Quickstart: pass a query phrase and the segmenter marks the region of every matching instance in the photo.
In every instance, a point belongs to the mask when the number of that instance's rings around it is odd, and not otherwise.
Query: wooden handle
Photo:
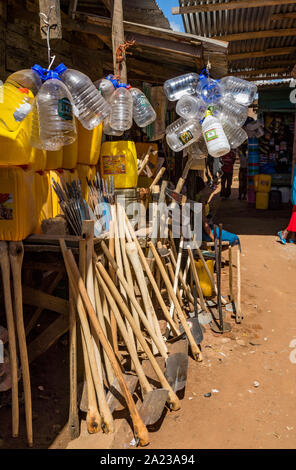
[[[68,426],[69,432],[71,439],[76,439],[80,435],[79,422],[77,400],[77,337],[76,314],[75,303],[74,295],[71,288],[69,288],[69,363],[70,395],[69,415]]]
[[[138,241],[135,233],[126,215],[125,216],[125,220],[129,231],[137,247],[139,256],[146,273],[151,284],[153,288],[158,301],[161,308],[166,319],[170,325],[172,329],[172,331],[175,336],[179,336],[180,332],[178,327],[172,319],[169,313],[160,291],[155,280],[142,249]]]
[[[237,254],[237,293],[236,312],[236,321],[237,323],[241,323],[242,319],[241,308],[241,278],[240,259],[240,250],[238,247]]]
[[[10,277],[10,267],[7,242],[0,241],[0,262],[2,274],[2,280],[3,286],[6,317],[8,334],[11,373],[12,391],[12,437],[18,437],[19,433],[19,411],[18,388],[18,368],[17,359],[16,336],[12,303]]]
[[[136,336],[139,340],[144,351],[147,355],[150,362],[163,388],[169,390],[168,400],[171,405],[173,410],[179,409],[180,407],[179,399],[173,391],[163,374],[158,364],[145,339],[141,331],[136,324],[134,320],[118,290],[100,261],[97,265],[101,275],[108,286],[110,291],[117,303],[123,314],[128,320]]]
[[[141,165],[138,171],[138,176],[140,175],[149,161],[150,155],[150,153],[153,147],[150,145],[146,154],[143,160],[142,161]]]
[[[81,296],[87,312],[88,316],[98,340],[106,351],[116,376],[130,412],[131,417],[133,424],[135,437],[139,438],[140,444],[143,446],[149,443],[148,431],[141,418],[124,380],[121,369],[117,361],[114,353],[99,323],[86,290],[84,283],[81,277],[71,250],[67,250],[64,240],[60,239],[60,244],[69,278],[71,283],[77,294]]]
[[[31,386],[29,364],[23,315],[22,290],[22,283],[21,279],[22,265],[24,253],[24,250],[22,242],[9,242],[9,254],[13,280],[14,294],[15,316],[17,331],[20,356],[24,391],[27,438],[29,447],[33,447],[32,407]]]
[[[176,194],[177,193],[180,193],[185,183],[185,179],[181,178],[179,178],[177,185],[175,189]]]
[[[205,311],[207,311],[207,307],[205,302],[202,290],[197,272],[191,248],[187,248],[189,259],[190,257],[191,268],[193,276],[196,286],[198,294],[200,301],[201,308]]]
[[[137,248],[134,242],[130,242],[126,244],[126,250],[134,270],[135,275],[142,295],[142,298],[145,309],[149,323],[154,326],[154,330],[159,339],[162,348],[161,353],[165,358],[167,354],[167,349],[164,343],[161,333],[159,325],[153,305],[148,291],[146,282],[140,261],[138,255]],[[158,348],[154,344],[154,353],[156,353]]]
[[[157,185],[159,181],[162,177],[166,170],[166,167],[161,167],[161,168],[158,172],[154,179],[149,188],[151,192],[154,187],[155,186]]]
[[[198,359],[200,355],[200,351],[193,337],[188,325],[184,314],[181,308],[166,271],[158,254],[155,248],[151,242],[149,242],[149,246],[152,251],[154,257],[162,277],[165,283],[169,295],[173,301],[175,306],[178,317],[187,336],[191,349],[194,359]]]
[[[231,244],[228,249],[229,257],[229,293],[230,301],[231,303],[234,299],[233,292],[233,268],[232,253],[232,249]]]

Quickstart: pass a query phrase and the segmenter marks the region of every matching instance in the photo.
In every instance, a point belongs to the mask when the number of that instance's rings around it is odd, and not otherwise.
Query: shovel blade
[[[169,356],[166,362],[166,367],[165,376],[168,382],[174,391],[175,392],[182,390],[186,386],[188,367],[188,354],[180,352],[175,353]]]
[[[197,317],[194,317],[187,319],[187,323],[190,329],[194,339],[197,345],[198,345],[202,342],[203,338],[203,333],[202,329],[200,325],[199,318]],[[182,325],[180,327],[180,331],[184,331]]]
[[[117,378],[115,378],[106,397],[109,408],[111,413],[117,409],[126,406],[125,399],[122,395],[121,389],[119,384]],[[124,379],[128,389],[132,395],[136,387],[138,381],[138,377],[133,375],[123,374]]]
[[[147,393],[144,398],[143,402],[139,410],[139,413],[145,425],[152,425],[156,423],[160,418],[163,412],[168,396],[168,390],[164,389],[156,389]]]

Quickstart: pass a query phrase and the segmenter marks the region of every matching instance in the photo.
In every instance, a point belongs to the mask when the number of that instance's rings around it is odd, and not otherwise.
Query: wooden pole
[[[122,0],[114,0],[113,3],[112,28],[112,38],[113,60],[114,74],[116,75],[118,73],[117,50],[119,45],[124,43],[124,38],[123,15]],[[123,57],[121,62],[119,66],[119,73],[121,82],[127,83],[127,73],[125,52],[121,52]]]

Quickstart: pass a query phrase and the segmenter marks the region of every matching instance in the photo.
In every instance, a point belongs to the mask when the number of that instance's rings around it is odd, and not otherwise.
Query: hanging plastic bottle
[[[203,138],[203,136],[196,141],[188,147],[187,151],[188,155],[196,160],[198,160],[203,159],[207,157],[208,153],[207,147]]]
[[[236,149],[237,148],[245,142],[248,138],[248,136],[245,130],[241,128],[236,127],[232,125],[232,122],[224,123],[223,124],[223,129],[227,138],[232,149]]]
[[[206,110],[206,106],[203,100],[193,95],[183,95],[178,101],[176,107],[176,113],[185,119],[200,119],[203,117]]]
[[[175,101],[180,99],[184,94],[190,95],[195,94],[199,80],[198,74],[194,73],[188,73],[165,81],[164,86],[164,91],[166,96],[169,101]]]
[[[30,141],[30,145],[35,148],[39,149],[43,149],[43,145],[40,136],[39,113],[38,115],[37,101],[35,97],[32,107],[32,115],[31,126]]]
[[[169,146],[173,151],[178,152],[189,146],[199,138],[201,134],[201,126],[199,121],[194,119],[188,120],[183,120],[183,118],[180,118],[169,126],[166,133],[166,140]]]
[[[110,101],[111,109],[110,124],[113,130],[125,131],[131,128],[132,124],[133,114],[133,100],[131,95],[125,84],[119,84],[119,87],[115,91],[112,96]]]
[[[129,90],[133,100],[133,118],[136,124],[140,127],[145,127],[147,126],[156,120],[156,114],[154,110],[149,101],[143,92],[137,88],[131,88]]]
[[[103,124],[103,132],[105,135],[120,136],[123,134],[123,131],[119,131],[112,128],[110,124],[110,116],[108,116],[108,117],[104,119]]]
[[[17,88],[25,88],[29,90],[36,96],[42,84],[42,81],[39,74],[32,69],[24,69],[13,73],[7,77],[6,82],[12,85]]]
[[[115,90],[118,86],[118,82],[114,77],[113,75],[109,75],[105,78],[103,78],[94,82],[94,84],[96,87],[101,93],[104,99],[109,102],[112,95]]]
[[[240,104],[245,106],[249,106],[254,100],[257,92],[257,86],[252,82],[247,81],[237,77],[232,76],[228,76],[221,79],[220,82],[221,89],[223,94],[229,96],[229,98]]]
[[[202,132],[207,146],[208,152],[212,157],[217,158],[222,156],[226,154],[230,151],[230,146],[226,136],[223,129],[222,125],[218,119],[212,115],[212,109],[207,109],[202,125]]]
[[[109,103],[105,100],[88,76],[79,71],[72,69],[67,69],[64,64],[60,64],[55,70],[59,74],[62,81],[67,87],[71,93],[74,104],[74,113],[81,123],[86,129],[91,130],[101,123],[101,121],[110,114],[111,109]]]
[[[45,150],[54,151],[58,150],[64,145],[72,144],[76,137],[76,128],[72,108],[73,104],[72,97],[67,87],[59,78],[58,73],[52,71],[47,74],[46,80],[41,87],[36,98],[36,102],[38,111],[40,130],[40,139]]]
[[[213,105],[219,102],[219,101],[221,97],[221,89],[219,84],[217,80],[210,78],[207,71],[203,71],[200,75],[200,81],[199,85],[201,96],[204,101],[207,105]]]
[[[235,127],[240,127],[244,125],[247,119],[248,115],[248,107],[242,105],[233,100],[230,95],[224,95],[219,102],[215,105],[214,114],[219,120],[222,124],[229,122]]]

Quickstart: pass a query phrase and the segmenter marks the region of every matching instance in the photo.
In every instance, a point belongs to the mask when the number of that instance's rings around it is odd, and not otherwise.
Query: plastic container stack
[[[257,91],[256,85],[235,77],[225,77],[221,80],[215,80],[209,76],[208,71],[204,71],[199,75],[192,73],[183,75],[167,80],[164,84],[164,91],[169,101],[176,101],[176,112],[181,118],[169,125],[166,131],[166,142],[173,151],[180,151],[197,141],[200,135],[196,127],[192,122],[201,122],[203,136],[209,155],[218,158],[226,154],[232,149],[238,148],[247,138],[247,134],[242,128],[246,121],[248,114],[248,107],[254,99]]]

